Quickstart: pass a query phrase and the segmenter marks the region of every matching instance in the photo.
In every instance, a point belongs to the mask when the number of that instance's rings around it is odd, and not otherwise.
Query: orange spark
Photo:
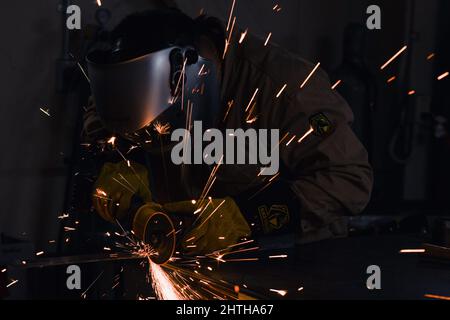
[[[205,75],[209,72],[206,71],[205,73],[205,65],[204,63],[199,71],[198,75],[200,76]]]
[[[63,214],[60,216],[58,216],[58,219],[62,220],[68,218],[69,218],[69,214]]]
[[[426,294],[425,296],[424,294],[424,297],[432,299],[442,300],[446,301],[450,301],[450,297],[444,296],[434,295],[430,294]]]
[[[226,262],[248,262],[257,261],[260,259],[256,258],[246,258],[244,259],[227,259]]]
[[[284,84],[284,85],[281,89],[276,96],[276,98],[279,98],[285,89],[286,89],[287,85],[288,84]]]
[[[305,86],[312,76],[316,71],[319,67],[321,63],[319,62],[314,68],[305,80],[300,87],[301,88],[303,88]]]
[[[230,12],[228,21],[226,31],[229,31],[231,21],[231,17],[232,17],[234,11],[235,5],[236,0],[233,0]]]
[[[182,300],[186,299],[176,288],[174,283],[170,279],[167,273],[158,265],[154,263],[149,259],[151,277],[153,286],[156,294],[159,299],[166,300]]]
[[[296,137],[296,135],[294,135],[288,142],[286,145],[286,147],[290,145]]]
[[[18,282],[18,280],[14,280],[5,287],[8,288],[12,286]]]
[[[272,35],[272,33],[271,31],[268,35],[264,44],[264,46],[267,46],[269,42]]]
[[[97,188],[96,191],[97,195],[98,195],[102,196],[107,197],[107,193],[101,189]]]
[[[252,118],[248,118],[248,120],[246,120],[246,123],[251,124],[257,121],[258,120],[258,116],[256,116]]]
[[[49,110],[49,109],[40,108],[41,113],[42,112],[49,117],[51,117]]]
[[[225,46],[224,53],[222,58],[225,59],[226,54],[228,50],[229,44],[230,46],[231,39],[233,32],[236,20],[236,17],[234,17],[233,20],[233,22],[227,39],[225,39]]]
[[[153,126],[155,130],[156,130],[159,135],[168,135],[170,132],[171,126],[169,123],[163,124],[162,123],[158,121]]]
[[[444,73],[437,78],[439,81],[444,79],[449,76],[450,73],[448,72],[446,72]]]
[[[257,88],[254,93],[246,109],[245,110],[246,113],[252,104],[257,94],[258,94],[259,88]]]
[[[339,80],[332,86],[332,90],[334,90],[339,86],[342,81],[343,80]]]
[[[282,290],[270,289],[271,292],[274,292],[282,296],[285,296],[287,294],[287,290]]]
[[[408,92],[408,95],[412,96],[413,95],[417,92],[414,90],[412,90]]]
[[[107,143],[112,145],[113,147],[114,145],[116,140],[116,136],[115,138],[114,136],[110,138],[107,142]]]
[[[272,256],[269,256],[269,259],[283,259],[288,257],[288,255],[276,255]]]
[[[424,249],[402,249],[404,250],[400,250],[401,255],[402,254],[419,253],[424,253],[427,251]]]
[[[226,201],[227,200],[223,200],[213,211],[200,225],[198,228],[200,229],[214,214]]]
[[[387,80],[387,83],[390,83],[394,81],[395,79],[396,81],[396,76],[393,76]]]
[[[234,103],[234,100],[232,100],[227,103],[228,104],[228,108],[223,120],[224,121],[225,121]]]
[[[228,246],[227,248],[232,248],[237,246],[246,245],[254,242],[256,240],[248,240],[243,242],[242,242]]]
[[[302,143],[306,138],[314,132],[314,130],[311,126],[310,128],[298,141],[298,143]]]
[[[405,51],[406,51],[408,47],[406,46],[405,46],[399,51],[383,65],[382,65],[380,69],[383,70],[396,59]]]
[[[278,178],[281,174],[282,173],[278,173],[270,179],[269,182],[271,182]]]
[[[246,35],[247,37],[248,29],[247,29],[242,33],[241,34],[241,38],[240,36],[239,44],[242,44],[245,39]]]

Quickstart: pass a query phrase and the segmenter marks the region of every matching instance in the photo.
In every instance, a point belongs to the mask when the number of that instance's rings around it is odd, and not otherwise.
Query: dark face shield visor
[[[199,120],[204,121],[204,127],[214,127],[218,115],[219,99],[219,82],[217,72],[212,62],[197,56],[195,52],[191,49],[172,47],[129,60],[116,63],[108,63],[109,53],[101,51],[94,51],[87,56],[89,77],[92,92],[98,113],[107,129],[114,133],[138,142],[151,142],[153,132],[160,133],[161,126],[171,130],[186,127],[187,111],[191,110],[189,117],[192,122]]]

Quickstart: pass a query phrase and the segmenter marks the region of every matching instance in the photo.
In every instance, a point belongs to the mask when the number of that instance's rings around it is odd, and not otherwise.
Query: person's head
[[[106,50],[95,50],[87,56],[92,93],[100,116],[107,128],[116,133],[126,136],[134,136],[137,131],[145,131],[158,121],[168,122],[174,128],[186,125],[185,118],[212,123],[218,112],[214,109],[219,106],[220,68],[225,42],[224,28],[218,19],[203,16],[193,19],[176,9],[160,9],[133,14],[124,19],[110,34],[110,48]],[[195,106],[193,114],[186,116],[186,101]]]
[[[198,50],[199,54],[204,57],[210,59],[220,59],[223,53],[225,44],[225,32],[222,23],[216,18],[210,17],[203,15],[194,19],[188,16],[177,9],[171,8],[169,9],[150,10],[133,14],[127,17],[112,31],[111,38],[112,49],[116,54],[115,59],[124,60],[130,59],[161,50],[169,47],[178,46],[184,47],[191,46]]]

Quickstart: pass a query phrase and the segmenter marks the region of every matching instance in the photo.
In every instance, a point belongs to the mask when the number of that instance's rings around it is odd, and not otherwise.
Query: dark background
[[[238,0],[236,10],[238,26],[264,38],[271,32],[273,42],[315,63],[319,61],[334,80],[343,60],[345,28],[352,22],[364,26],[367,18],[366,9],[370,4],[380,5],[382,12],[382,30],[366,30],[366,46],[364,52],[369,78],[377,93],[372,105],[361,103],[351,105],[355,112],[355,126],[360,128],[358,134],[368,147],[375,174],[375,185],[372,201],[364,214],[398,216],[413,213],[428,215],[449,215],[450,141],[447,127],[439,127],[438,122],[450,116],[450,78],[437,82],[437,76],[450,70],[449,18],[450,4],[448,0],[393,0],[377,1],[353,0]],[[48,241],[59,238],[60,227],[58,217],[67,209],[68,187],[74,172],[70,166],[74,153],[74,142],[78,141],[80,113],[86,101],[77,92],[84,80],[78,69],[72,69],[74,75],[69,77],[70,88],[62,86],[62,71],[68,61],[63,61],[63,28],[57,1],[2,1],[0,8],[1,49],[0,54],[1,147],[0,170],[0,233],[30,241],[38,249],[55,252],[57,246],[48,246]],[[96,28],[95,12],[98,8],[94,0],[72,1],[82,8],[82,30],[68,33],[69,48],[76,57],[91,39]],[[179,0],[178,5],[191,16],[197,16],[202,9],[207,13],[227,20],[231,0]],[[163,1],[104,0],[102,5],[112,13],[112,20],[105,26],[108,30],[129,13],[153,7]],[[385,70],[380,72],[380,66],[407,43],[409,51]],[[277,3],[283,9],[276,14],[271,8]],[[49,109],[51,118],[40,112],[40,108]],[[390,76],[397,76],[396,82],[386,83]],[[408,96],[409,90],[416,90],[416,95]],[[356,84],[365,90],[365,81]],[[432,60],[426,60],[431,53],[436,54]]]

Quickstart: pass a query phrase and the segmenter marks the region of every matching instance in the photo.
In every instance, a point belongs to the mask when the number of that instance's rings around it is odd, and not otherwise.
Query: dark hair
[[[224,49],[225,41],[225,32],[221,21],[216,18],[210,17],[203,15],[195,19],[193,19],[180,11],[180,9],[165,9],[151,10],[133,14],[127,17],[112,31],[111,38],[113,50],[120,54],[120,60],[136,57],[172,46],[195,46],[202,37],[207,37],[214,45],[218,54],[222,54]]]

